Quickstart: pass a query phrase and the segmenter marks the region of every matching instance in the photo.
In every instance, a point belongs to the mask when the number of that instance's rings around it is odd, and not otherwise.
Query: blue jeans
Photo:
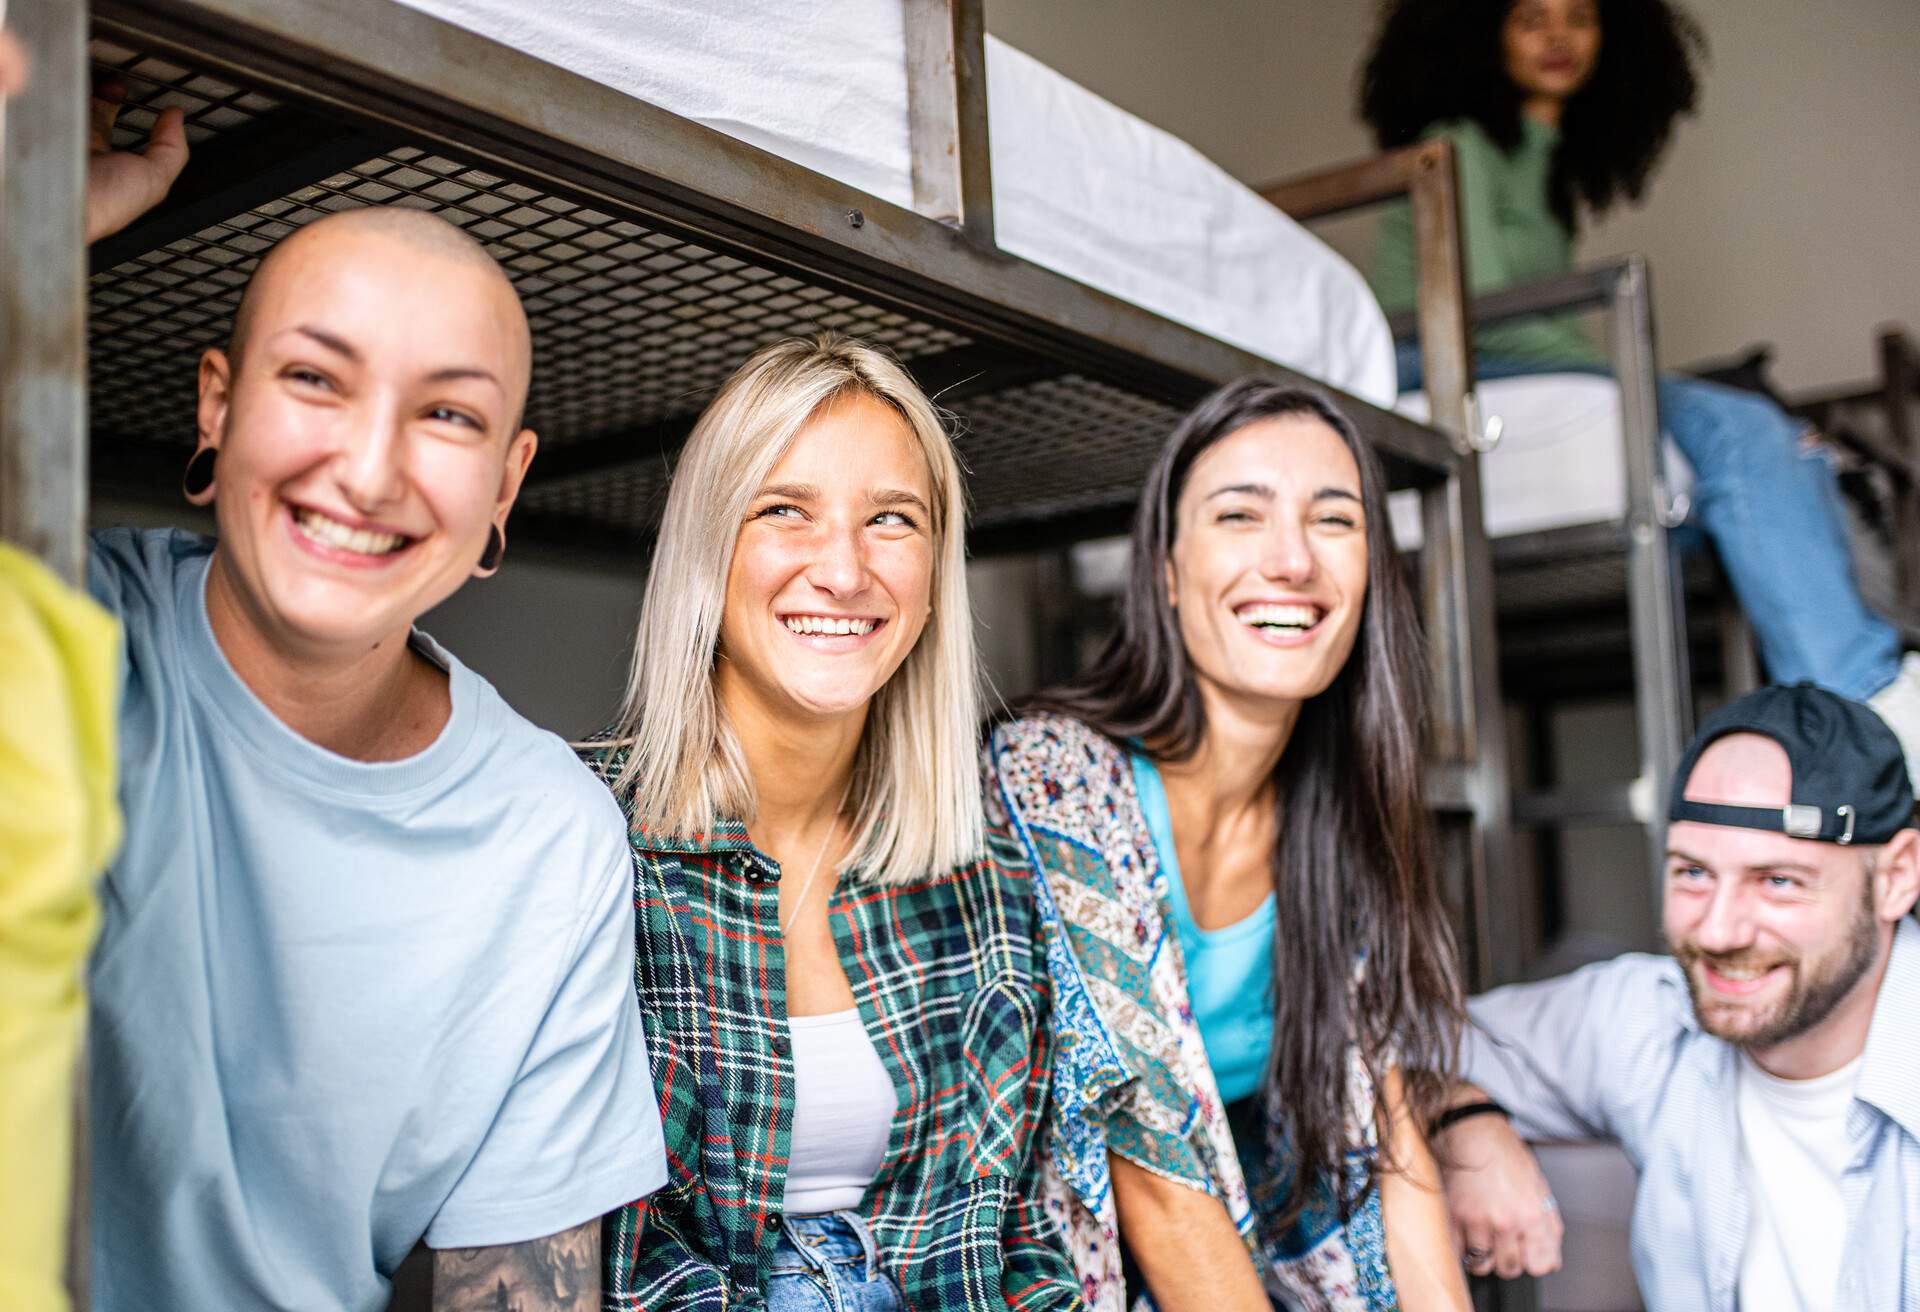
[[[786,1218],[781,1223],[765,1292],[768,1312],[904,1312],[904,1303],[896,1284],[879,1269],[875,1246],[868,1226],[852,1211]]]
[[[1713,543],[1753,631],[1769,679],[1780,684],[1808,681],[1862,701],[1894,681],[1901,664],[1899,633],[1865,605],[1856,586],[1837,485],[1825,453],[1801,447],[1806,425],[1759,394],[1683,376],[1662,374],[1657,383],[1661,424],[1694,469],[1693,514]],[[1479,357],[1475,372],[1481,380],[1541,373],[1606,371],[1497,357]],[[1399,352],[1401,391],[1420,386],[1418,350],[1403,342]]]

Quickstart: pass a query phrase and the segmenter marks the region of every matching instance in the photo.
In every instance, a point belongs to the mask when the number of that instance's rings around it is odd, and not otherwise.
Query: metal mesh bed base
[[[140,226],[109,243],[90,280],[90,391],[98,477],[119,491],[166,490],[167,461],[183,463],[194,442],[194,382],[188,363],[204,348],[224,345],[245,280],[271,244],[323,214],[365,205],[402,205],[435,212],[481,241],[514,278],[533,328],[536,368],[525,421],[542,435],[542,447],[517,511],[522,528],[616,544],[644,541],[662,508],[672,452],[718,385],[753,349],[783,337],[833,329],[888,348],[952,413],[985,541],[1016,544],[1023,524],[1122,522],[1152,456],[1179,416],[1179,403],[977,348],[967,335],[788,270],[479,167],[437,147],[396,142],[364,159],[237,210],[149,247]],[[216,160],[235,136],[322,137],[323,123],[256,90],[98,39],[90,48],[97,72],[121,83],[127,93],[115,145],[137,146],[162,108],[182,107],[197,157]]]

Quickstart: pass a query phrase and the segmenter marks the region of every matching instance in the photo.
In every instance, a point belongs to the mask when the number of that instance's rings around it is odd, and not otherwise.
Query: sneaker
[[[1905,655],[1899,672],[1891,683],[1868,699],[1868,703],[1892,728],[1905,753],[1910,780],[1920,796],[1920,653],[1910,652]]]

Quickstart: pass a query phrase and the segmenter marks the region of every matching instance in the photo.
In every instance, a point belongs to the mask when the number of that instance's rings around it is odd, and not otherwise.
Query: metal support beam
[[[4,141],[0,145],[0,373],[0,536],[36,554],[71,583],[82,577],[86,507],[86,444],[85,264],[82,239],[87,122],[86,6],[69,0],[14,0],[2,8],[33,63],[33,82],[4,112]]]
[[[1443,167],[1451,177],[1451,166],[1440,157],[1452,158],[1450,144],[1436,141],[1417,144],[1306,174],[1254,186],[1255,192],[1302,224],[1336,216],[1406,196],[1416,174]]]
[[[1639,784],[1648,798],[1646,821],[1650,876],[1654,882],[1654,906],[1661,906],[1665,865],[1664,801],[1682,749],[1693,728],[1690,667],[1681,585],[1666,523],[1668,499],[1661,459],[1661,428],[1657,409],[1655,356],[1648,269],[1642,257],[1630,256],[1616,265],[1610,326],[1613,364],[1620,388],[1627,491],[1629,602],[1641,761]]]
[[[970,243],[986,251],[995,248],[982,0],[904,0],[909,124],[914,208],[921,214],[959,229]]]
[[[1565,313],[1611,307],[1627,263],[1639,257],[1625,257],[1555,277],[1526,283],[1473,297],[1467,312],[1473,326],[1480,328],[1540,313]],[[1408,336],[1418,328],[1415,312],[1405,311],[1389,316],[1389,327],[1396,338]]]

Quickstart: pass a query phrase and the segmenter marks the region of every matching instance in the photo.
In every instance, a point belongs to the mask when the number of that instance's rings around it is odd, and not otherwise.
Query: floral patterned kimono
[[[1123,1312],[1126,1299],[1108,1160],[1110,1152],[1220,1198],[1254,1254],[1270,1296],[1280,1305],[1318,1312],[1377,1312],[1399,1306],[1387,1264],[1377,1188],[1343,1224],[1329,1182],[1322,1182],[1301,1219],[1283,1231],[1271,1221],[1290,1181],[1286,1163],[1269,1163],[1264,1143],[1235,1145],[1190,1003],[1181,949],[1170,918],[1167,884],[1135,788],[1128,754],[1111,740],[1076,720],[1046,715],[1002,725],[988,747],[988,793],[1005,812],[1032,865],[1054,991],[1054,1099],[1044,1180],[1045,1202],[1067,1236],[1087,1304],[1096,1312]],[[1349,1172],[1363,1176],[1376,1154],[1374,1090],[1355,1050],[1349,1068]]]

